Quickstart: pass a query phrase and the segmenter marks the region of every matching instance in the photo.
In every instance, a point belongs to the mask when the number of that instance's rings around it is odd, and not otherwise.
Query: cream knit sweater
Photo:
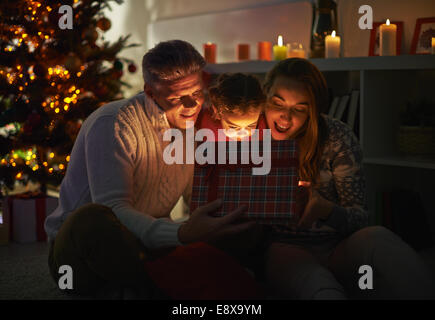
[[[165,113],[150,99],[143,92],[127,100],[115,101],[99,108],[89,116],[83,124],[74,145],[66,174],[61,184],[59,206],[45,221],[45,227],[49,240],[53,240],[66,217],[74,210],[87,203],[98,203],[110,207],[123,225],[141,240],[146,247],[155,248],[180,245],[178,238],[178,229],[180,225],[170,220],[169,214],[182,194],[190,189],[194,166],[179,164],[167,165],[163,160],[163,151],[168,142],[162,141],[163,133],[169,126]]]

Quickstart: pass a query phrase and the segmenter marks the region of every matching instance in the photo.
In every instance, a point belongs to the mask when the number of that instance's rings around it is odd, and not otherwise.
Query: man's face
[[[165,112],[169,123],[171,127],[181,129],[187,129],[186,121],[190,121],[195,122],[204,102],[204,89],[200,72],[199,72],[174,81],[162,81],[151,85],[145,84],[144,90],[149,97],[155,100],[155,101]]]

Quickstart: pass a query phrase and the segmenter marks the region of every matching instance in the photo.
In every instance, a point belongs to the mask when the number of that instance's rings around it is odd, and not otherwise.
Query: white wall
[[[133,85],[133,89],[124,91],[127,96],[142,90],[141,65],[141,58],[148,49],[148,25],[155,22],[185,17],[234,11],[242,9],[255,8],[271,5],[292,2],[297,2],[302,0],[127,0],[120,6],[113,4],[113,12],[108,11],[107,16],[112,20],[112,27],[105,35],[108,40],[115,40],[121,35],[132,34],[131,42],[140,43],[140,47],[124,50],[123,55],[134,60],[139,68],[135,74],[130,74],[125,70],[123,79]],[[370,30],[359,30],[358,24],[359,15],[358,8],[364,4],[372,5],[374,16],[374,21],[382,21],[386,19],[404,21],[404,28],[402,54],[408,54],[409,52],[415,25],[415,20],[420,17],[435,17],[435,0],[337,0],[338,6],[338,12],[339,30],[341,34],[343,46],[343,56],[347,57],[354,56],[367,56],[370,36]],[[218,25],[215,32],[219,31]],[[190,32],[195,33],[196,29]]]
[[[125,0],[124,4],[120,5],[112,4],[112,11],[107,11],[106,16],[112,21],[112,27],[104,35],[106,39],[112,41],[116,39],[121,35],[132,34],[131,38],[131,42],[138,43],[142,45],[139,47],[127,49],[121,55],[133,59],[138,67],[138,71],[133,74],[129,74],[124,68],[124,75],[122,79],[134,87],[129,90],[124,90],[126,96],[132,95],[138,91],[142,90],[143,84],[141,76],[141,60],[144,53],[149,49],[147,43],[148,24],[158,21],[183,17],[237,10],[249,8],[253,8],[282,3],[297,2],[302,0]]]
[[[308,48],[310,44],[310,35],[312,16],[312,7],[310,1],[302,1],[294,3],[283,3],[259,7],[217,12],[191,16],[159,20],[148,25],[148,47],[152,47],[159,42],[174,39],[182,39],[191,43],[199,52],[203,52],[203,44],[207,42],[217,43],[217,63],[237,62],[237,45],[242,43],[250,45],[250,59],[257,59],[257,42],[264,41],[277,42],[278,34],[283,36],[284,44],[295,42],[302,44],[304,48]]]

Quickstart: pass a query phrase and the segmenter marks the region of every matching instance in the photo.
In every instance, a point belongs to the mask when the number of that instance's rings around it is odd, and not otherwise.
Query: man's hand
[[[298,227],[300,227],[304,229],[308,229],[312,227],[313,223],[320,219],[326,219],[330,214],[334,206],[334,203],[330,201],[325,199],[313,188],[309,186],[308,191],[308,201],[306,205],[302,215],[298,223]]]
[[[222,200],[218,199],[196,209],[191,215],[188,221],[181,225],[178,231],[179,240],[182,244],[186,244],[201,241],[206,241],[238,233],[246,230],[254,226],[255,222],[249,222],[237,223],[236,220],[240,218],[244,211],[247,209],[246,206],[242,206],[230,213],[222,217],[214,217],[210,215],[212,213],[222,206]]]

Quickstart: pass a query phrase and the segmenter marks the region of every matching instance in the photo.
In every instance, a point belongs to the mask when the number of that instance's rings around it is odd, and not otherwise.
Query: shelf
[[[410,167],[415,168],[431,169],[435,169],[435,156],[431,158],[427,156],[400,156],[395,157],[375,157],[363,158],[363,162],[367,164],[372,164],[392,166]]]
[[[435,69],[435,55],[402,55],[400,56],[392,56],[382,57],[378,56],[370,57],[357,57],[343,58],[321,59],[308,59],[318,67],[320,71],[345,71],[368,70],[408,70]],[[205,71],[215,74],[227,72],[262,73],[268,72],[278,61],[265,61],[253,60],[252,61],[216,64],[209,64],[205,67]]]

